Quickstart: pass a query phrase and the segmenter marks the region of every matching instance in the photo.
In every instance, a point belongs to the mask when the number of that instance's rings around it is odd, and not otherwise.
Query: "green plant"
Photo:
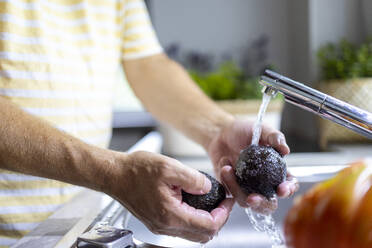
[[[261,91],[261,87],[258,82],[258,78],[250,77],[246,77],[244,73],[235,63],[231,61],[227,61],[220,64],[218,69],[212,72],[203,73],[195,71],[190,71],[190,74],[193,79],[206,94],[210,97],[215,100],[247,99],[258,99],[262,97]]]
[[[330,43],[322,47],[318,51],[318,59],[320,66],[322,77],[324,80],[357,78],[372,77],[372,40],[369,40],[359,46],[357,46],[345,40],[343,40],[336,44]]]

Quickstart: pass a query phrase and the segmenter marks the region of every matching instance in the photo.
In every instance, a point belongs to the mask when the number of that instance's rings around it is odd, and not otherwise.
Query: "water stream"
[[[255,230],[266,233],[270,238],[272,242],[272,248],[285,248],[285,243],[282,237],[279,229],[276,225],[274,220],[271,214],[270,215],[266,215],[258,213],[249,208],[246,208],[245,211],[249,219]],[[260,139],[262,128],[262,124],[265,113],[269,103],[271,99],[270,95],[264,93],[262,101],[257,118],[253,128],[252,142],[250,143],[253,145],[258,145]]]
[[[271,99],[271,96],[267,94],[265,94],[264,92],[262,101],[256,121],[253,128],[253,132],[251,144],[254,145],[258,145],[261,134],[262,128],[262,124],[265,113],[269,103]]]
[[[284,241],[281,235],[279,228],[276,226],[275,221],[272,216],[273,215],[266,215],[258,213],[249,208],[246,208],[245,211],[253,227],[256,231],[265,232],[270,238],[272,242],[272,248],[285,248]]]

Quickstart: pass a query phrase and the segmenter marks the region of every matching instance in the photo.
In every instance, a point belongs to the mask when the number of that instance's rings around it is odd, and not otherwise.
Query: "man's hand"
[[[240,151],[251,144],[253,123],[245,121],[235,121],[229,126],[221,130],[221,132],[212,140],[207,148],[209,155],[212,160],[216,174],[228,188],[231,193],[242,207],[251,207],[257,211],[266,213],[274,211],[277,207],[277,201],[275,200],[268,202],[264,196],[256,194],[247,195],[243,193],[236,181],[234,171],[234,167],[239,156]],[[260,145],[270,145],[283,155],[287,155],[290,151],[286,143],[284,135],[280,132],[270,127],[263,125],[260,141]],[[290,197],[298,188],[298,181],[289,174],[287,176],[287,181],[279,185],[277,192],[279,197]]]
[[[164,156],[146,152],[138,152],[130,154],[121,153],[89,145],[69,135],[54,128],[44,121],[23,111],[6,99],[0,97],[0,168],[7,169],[36,176],[51,178],[101,191],[115,198],[144,223],[154,232],[176,236],[199,242],[206,242],[214,236],[226,221],[233,204],[233,199],[226,200],[210,213],[195,209],[182,202],[181,189],[194,194],[200,194],[207,193],[210,189],[210,181],[202,174],[195,170],[185,166],[173,159]]]
[[[234,166],[240,151],[251,143],[252,124],[245,122],[234,122],[234,117],[220,108],[201,91],[182,67],[168,58],[164,53],[142,59],[123,61],[128,81],[136,94],[146,108],[150,112],[159,120],[166,122],[181,131],[187,136],[204,147],[208,152],[213,161],[216,175],[223,180],[231,192],[242,206],[250,205],[259,208],[267,204],[267,209],[275,209],[275,203],[264,202],[262,197],[252,195],[247,198],[240,190],[235,181],[233,170],[230,166]],[[282,133],[264,126],[260,143],[271,145],[283,155],[290,153]],[[296,181],[290,181],[279,186],[278,196],[289,196],[297,189]]]
[[[217,233],[227,220],[233,205],[233,199],[225,199],[219,206],[210,213],[203,210],[196,209],[182,202],[181,189],[192,194],[204,194],[209,192],[211,188],[211,183],[207,177],[195,170],[186,166],[171,158],[164,156],[147,152],[137,152],[124,156],[118,154],[116,171],[107,193],[113,196],[149,228],[154,234],[163,234],[185,238],[192,241],[201,242],[207,242]]]

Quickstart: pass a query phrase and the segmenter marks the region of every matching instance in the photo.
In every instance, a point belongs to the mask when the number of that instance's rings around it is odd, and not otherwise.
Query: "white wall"
[[[270,38],[269,53],[269,59],[278,67],[280,71],[308,82],[317,81],[316,60],[315,56],[317,48],[327,42],[335,42],[343,38],[355,42],[359,42],[365,38],[367,31],[372,29],[372,24],[365,24],[363,12],[372,16],[372,0],[228,0],[151,0],[151,9],[153,22],[160,40],[164,47],[175,42],[181,44],[184,49],[199,50],[219,55],[227,51],[238,53],[240,48],[263,34],[267,34]]]
[[[278,67],[284,73],[289,71],[288,58],[288,26],[287,22],[288,8],[287,0],[202,0],[153,0],[151,3],[153,22],[160,40],[163,46],[167,46],[175,42],[179,42],[184,49],[191,49],[209,52],[217,55],[221,55],[227,52],[238,54],[240,48],[256,39],[263,34],[267,34],[270,39],[268,50],[269,56],[269,61]]]

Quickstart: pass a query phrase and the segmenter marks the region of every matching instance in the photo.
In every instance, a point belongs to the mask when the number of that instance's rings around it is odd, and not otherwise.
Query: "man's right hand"
[[[195,209],[182,202],[181,189],[191,193],[200,194],[208,192],[210,188],[210,182],[205,176],[173,159],[161,155],[145,152],[138,152],[130,154],[121,153],[89,145],[53,127],[48,123],[23,111],[16,105],[0,96],[0,168],[41,177],[49,178],[89,188],[106,193],[119,201],[151,230],[156,233],[166,234],[185,238],[193,241],[206,242],[220,229],[227,219],[232,206],[232,200],[226,200],[211,213]]]
[[[120,202],[133,214],[147,226],[149,230],[156,234],[162,234],[181,237],[193,241],[205,243],[212,239],[217,233],[227,220],[230,212],[234,203],[233,199],[226,199],[215,209],[210,214],[206,211],[193,208],[182,201],[181,189],[192,194],[204,194],[210,191],[211,185],[209,179],[199,172],[182,164],[176,160],[162,155],[146,152],[136,152],[128,155],[117,153],[115,172],[108,188],[108,193]]]

